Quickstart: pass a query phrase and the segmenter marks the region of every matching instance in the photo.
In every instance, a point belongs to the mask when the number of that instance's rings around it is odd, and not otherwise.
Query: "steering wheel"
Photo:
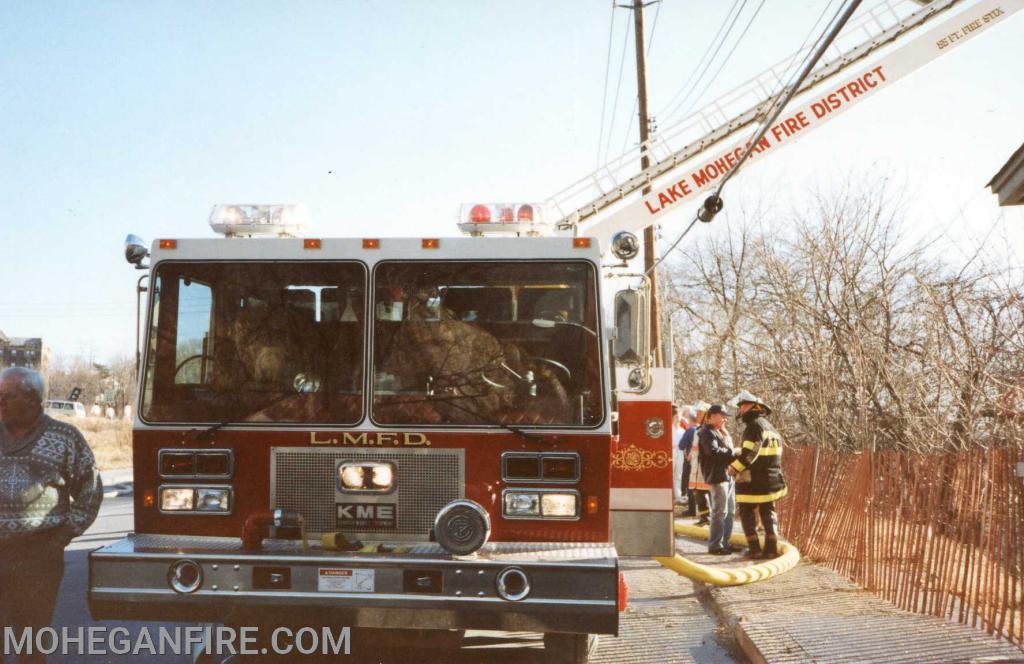
[[[179,374],[180,374],[183,367],[187,364],[198,359],[200,360],[205,358],[209,363],[214,363],[214,357],[212,356],[200,354],[195,354],[187,357],[177,364],[174,374],[174,379],[176,383]]]
[[[552,359],[548,358],[534,356],[527,359],[530,361],[548,365],[564,373],[567,380],[572,381],[572,372],[567,366],[562,363]]]

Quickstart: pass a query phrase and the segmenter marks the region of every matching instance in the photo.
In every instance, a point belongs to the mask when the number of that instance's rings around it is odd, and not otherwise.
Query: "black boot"
[[[780,557],[777,546],[777,539],[773,537],[766,537],[764,551],[762,555],[762,559],[769,560]]]
[[[748,547],[744,552],[744,557],[751,559],[757,559],[761,558],[763,554],[758,537],[755,535],[752,537],[747,537]]]

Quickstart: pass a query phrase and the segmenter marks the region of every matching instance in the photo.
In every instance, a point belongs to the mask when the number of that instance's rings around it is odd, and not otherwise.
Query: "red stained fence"
[[[796,544],[806,559],[825,564],[906,610],[943,617],[980,628],[1019,644],[1024,644],[1024,481],[1016,475],[1018,463],[1024,462],[1024,449],[981,449],[955,454],[927,454],[906,452],[842,453],[813,448],[789,449],[782,458],[790,495],[777,503],[783,535]]]

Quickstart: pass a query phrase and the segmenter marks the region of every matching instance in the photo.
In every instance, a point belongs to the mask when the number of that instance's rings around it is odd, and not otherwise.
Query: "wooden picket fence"
[[[938,616],[986,630],[1024,646],[1024,479],[1017,476],[1018,463],[1024,462],[1024,449],[980,449],[954,454],[928,454],[904,452],[839,453],[810,447],[786,450],[783,464],[790,495],[777,503],[783,536],[796,544],[805,558],[828,566],[906,610]]]

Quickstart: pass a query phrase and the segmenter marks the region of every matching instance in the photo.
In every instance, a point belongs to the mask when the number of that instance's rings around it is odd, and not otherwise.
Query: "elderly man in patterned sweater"
[[[13,627],[18,638],[26,627],[35,630],[49,626],[64,570],[63,550],[72,538],[83,533],[95,519],[102,499],[102,488],[92,452],[81,433],[73,426],[45,415],[42,408],[45,386],[41,375],[33,370],[14,367],[0,373],[0,535],[0,625]],[[43,661],[43,656],[26,657],[22,654],[19,661]]]

